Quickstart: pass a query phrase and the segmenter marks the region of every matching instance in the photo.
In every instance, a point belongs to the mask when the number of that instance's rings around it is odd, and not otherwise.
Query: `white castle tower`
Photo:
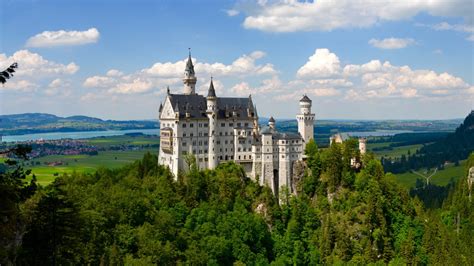
[[[366,147],[367,139],[365,138],[359,138],[359,150],[361,155],[365,154],[366,152]]]
[[[187,61],[183,79],[184,87],[184,94],[186,95],[195,94],[195,85],[197,80],[195,74],[194,67],[192,62],[190,50],[189,52],[188,61]]]
[[[300,112],[301,113],[296,116],[298,124],[298,131],[302,137],[306,144],[310,140],[314,138],[314,128],[315,114],[312,114],[311,111],[312,102],[307,95],[304,95],[302,99],[299,102],[300,108]]]
[[[209,86],[208,94],[206,98],[207,106],[206,114],[207,114],[209,121],[209,133],[208,166],[209,169],[214,169],[218,164],[217,160],[216,151],[216,137],[217,131],[216,133],[217,119],[217,99],[213,83],[212,77],[211,76],[210,88]]]

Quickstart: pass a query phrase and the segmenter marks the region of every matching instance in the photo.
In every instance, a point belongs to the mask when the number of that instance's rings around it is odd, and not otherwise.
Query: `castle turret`
[[[365,138],[359,138],[359,150],[361,155],[365,154],[366,152],[366,145],[367,139]]]
[[[183,81],[184,85],[184,94],[188,95],[193,94],[195,94],[195,85],[197,81],[197,80],[195,76],[194,66],[191,58],[191,54],[189,50],[189,54],[185,69]]]
[[[269,122],[268,124],[271,129],[275,129],[275,119],[272,117],[270,117]]]
[[[314,128],[315,114],[311,113],[311,109],[312,103],[311,99],[305,95],[302,98],[299,103],[300,108],[300,112],[301,113],[296,116],[298,124],[298,131],[302,137],[306,144],[310,140],[314,138]]]
[[[217,99],[213,83],[212,76],[209,88],[207,98],[206,96],[207,108],[206,113],[209,119],[209,134],[208,165],[208,169],[213,169],[218,165],[216,151],[217,151],[216,144],[216,137],[217,115]]]

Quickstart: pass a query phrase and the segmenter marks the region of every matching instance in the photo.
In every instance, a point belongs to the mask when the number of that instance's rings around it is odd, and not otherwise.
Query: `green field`
[[[445,169],[437,171],[435,175],[431,179],[431,183],[439,186],[443,186],[448,184],[452,180],[456,181],[465,175],[465,161],[462,161],[459,166],[450,165],[445,167]],[[402,184],[407,187],[414,187],[417,179],[421,179],[423,178],[416,174],[415,173],[407,172],[408,173],[396,174],[396,180]],[[425,169],[417,172],[424,174]],[[430,171],[432,174],[433,170]]]
[[[35,159],[30,162],[38,162],[42,165],[29,166],[25,167],[32,170],[32,173],[36,175],[39,184],[43,185],[47,185],[55,179],[55,175],[60,175],[64,173],[72,173],[73,171],[90,173],[101,167],[113,168],[117,168],[133,162],[136,160],[141,159],[146,152],[157,153],[157,149],[142,149],[144,150],[128,151],[105,151],[101,152],[97,155],[92,156],[88,155],[56,155],[43,157]],[[45,165],[45,163],[57,162],[62,161],[63,165],[51,166]]]
[[[398,158],[402,156],[403,155],[407,155],[408,151],[410,151],[411,155],[415,153],[417,149],[419,149],[423,146],[422,144],[410,145],[404,146],[394,147],[390,150],[388,149],[390,144],[393,144],[390,142],[383,142],[381,143],[369,143],[367,148],[375,154],[377,158],[385,157],[386,158]],[[385,150],[381,150],[373,151],[374,148],[382,148],[380,147],[384,147],[388,148]]]
[[[94,145],[100,147],[108,146],[125,145],[154,145],[159,144],[159,137],[151,135],[135,136],[131,136],[123,135],[122,136],[102,137],[94,138],[85,140],[91,145]]]

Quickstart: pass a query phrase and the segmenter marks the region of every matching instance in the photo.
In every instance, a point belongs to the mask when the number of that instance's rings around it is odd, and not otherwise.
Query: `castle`
[[[270,118],[268,126],[259,128],[257,109],[252,100],[251,96],[243,98],[231,97],[217,97],[212,78],[206,97],[196,93],[195,88],[197,80],[190,53],[183,77],[184,89],[183,94],[174,94],[168,89],[164,102],[160,104],[159,114],[160,126],[160,147],[158,159],[159,164],[168,166],[177,180],[179,171],[187,170],[186,155],[191,153],[195,156],[197,166],[201,169],[214,169],[220,162],[234,161],[242,166],[249,177],[257,181],[262,185],[268,185],[276,195],[281,187],[285,186],[291,189],[291,177],[293,173],[293,166],[296,161],[302,160],[306,143],[314,137],[314,121],[315,115],[311,113],[311,100],[305,95],[299,102],[301,113],[296,116],[298,123],[298,133],[283,133],[276,130],[274,118]]]
[[[303,159],[305,145],[314,135],[314,128],[315,114],[311,113],[312,102],[306,95],[299,101],[300,113],[296,116],[298,124],[298,133],[285,133],[277,131],[273,117],[269,119],[268,127],[259,127],[257,109],[252,100],[251,96],[243,98],[235,97],[217,97],[212,79],[206,96],[200,95],[195,92],[195,86],[197,81],[190,53],[183,73],[184,92],[180,94],[174,94],[168,89],[164,102],[160,104],[159,112],[160,128],[160,145],[158,163],[169,167],[177,180],[179,171],[187,170],[186,155],[191,154],[195,156],[197,166],[201,169],[214,169],[220,162],[234,161],[243,167],[247,176],[263,185],[268,185],[277,196],[280,188],[284,186],[291,190],[292,186],[293,165],[298,161]]]

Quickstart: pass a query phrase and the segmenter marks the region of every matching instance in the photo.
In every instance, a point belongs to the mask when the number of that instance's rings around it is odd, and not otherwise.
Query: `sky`
[[[10,114],[32,112],[50,113],[61,116],[82,115],[118,120],[141,119],[157,119],[159,105],[164,99],[168,85],[172,93],[182,93],[185,62],[190,47],[197,78],[197,92],[206,95],[212,75],[218,97],[248,97],[250,93],[261,117],[294,118],[299,111],[298,100],[305,94],[311,98],[316,119],[439,119],[464,118],[474,107],[474,0],[434,0],[426,1],[396,0],[366,1],[359,0],[281,1],[218,1],[84,0],[80,1],[0,0],[0,70],[15,62],[20,65],[16,75],[0,88],[0,114]]]

